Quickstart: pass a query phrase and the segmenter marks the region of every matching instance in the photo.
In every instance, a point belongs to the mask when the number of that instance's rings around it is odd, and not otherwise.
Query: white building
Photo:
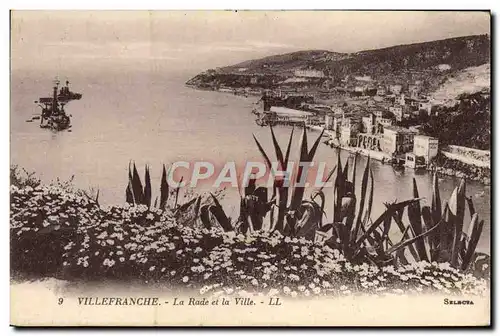
[[[340,144],[344,146],[357,146],[357,137],[363,121],[359,118],[353,117],[343,117],[340,128]]]
[[[294,75],[297,77],[319,78],[324,78],[325,76],[324,72],[319,70],[295,70]]]
[[[428,101],[420,101],[419,104],[419,110],[425,110],[430,116],[432,109],[432,103]]]
[[[309,120],[310,118],[314,116],[314,114],[310,112],[299,110],[292,109],[284,107],[278,106],[273,106],[270,108],[270,112],[272,112],[276,113],[276,117],[281,121],[298,122],[305,122]]]
[[[413,150],[415,133],[405,128],[394,126],[388,126],[384,128],[381,146],[383,151],[390,154],[400,154],[409,152]]]
[[[439,143],[438,139],[431,137],[423,135],[415,135],[414,138],[414,151],[413,151],[416,156],[421,156],[425,158],[425,162],[428,164],[431,159],[435,157],[438,153],[438,147]]]

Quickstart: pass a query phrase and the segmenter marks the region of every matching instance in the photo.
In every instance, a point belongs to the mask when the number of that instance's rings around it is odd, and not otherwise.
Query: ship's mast
[[[59,110],[58,103],[58,88],[60,83],[58,79],[57,78],[54,82],[53,92],[53,96],[52,107],[53,113],[58,114]]]

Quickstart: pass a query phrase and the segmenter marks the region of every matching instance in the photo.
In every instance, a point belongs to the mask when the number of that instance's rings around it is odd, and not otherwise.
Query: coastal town
[[[305,124],[309,129],[325,130],[325,144],[366,155],[399,168],[434,169],[445,175],[464,177],[486,184],[490,183],[491,117],[489,34],[482,34],[348,53],[342,53],[323,50],[304,50],[249,60],[233,65],[209,69],[188,80],[185,85],[200,90],[216,91],[246,97],[258,97],[258,102],[252,111],[259,126]]]
[[[252,110],[258,125],[304,125],[312,130],[324,131],[324,143],[330,146],[361,154],[384,163],[391,164],[397,169],[436,169],[446,175],[469,178],[489,184],[490,151],[458,145],[451,141],[441,142],[439,132],[431,133],[424,127],[446,113],[443,106],[451,106],[449,101],[435,99],[433,93],[452,73],[450,64],[439,64],[429,69],[410,69],[386,76],[367,73],[353,73],[341,77],[326,70],[321,70],[308,66],[288,71],[274,70],[275,66],[263,62],[259,72],[245,67],[235,67],[210,69],[185,84],[198,89],[211,90],[237,95],[260,97]],[[483,88],[474,94],[487,103],[490,98],[490,88]],[[472,100],[467,96],[464,101]],[[457,104],[456,99],[451,104]]]
[[[438,139],[419,133],[419,118],[429,117],[432,113],[432,104],[423,93],[423,87],[420,81],[405,87],[401,85],[375,86],[370,76],[359,76],[354,79],[356,84],[352,90],[346,89],[345,94],[349,99],[349,104],[344,100],[337,104],[329,105],[316,103],[313,95],[300,93],[295,90],[280,89],[275,91],[266,91],[254,112],[258,117],[256,122],[261,125],[303,124],[312,129],[320,130],[325,129],[325,135],[329,138],[325,142],[329,145],[360,153],[381,161],[411,168],[427,168],[438,152]],[[322,71],[297,71],[296,78],[324,78]]]
[[[486,10],[395,11],[383,10],[239,10],[10,11],[10,110],[7,116],[10,129],[9,220],[10,326],[303,326],[362,327],[391,326],[491,326],[492,254],[494,250],[491,172],[491,33],[493,13]]]

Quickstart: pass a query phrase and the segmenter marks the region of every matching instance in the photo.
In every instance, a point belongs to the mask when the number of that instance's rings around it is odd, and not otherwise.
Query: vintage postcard
[[[12,326],[487,326],[491,323],[490,281],[491,239],[491,60],[490,11],[30,11],[12,10],[11,14],[10,303]]]

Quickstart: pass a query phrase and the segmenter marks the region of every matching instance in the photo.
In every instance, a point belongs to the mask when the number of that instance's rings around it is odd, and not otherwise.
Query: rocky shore
[[[455,176],[460,178],[464,178],[482,183],[486,185],[490,185],[491,181],[491,168],[479,167],[472,165],[467,164],[460,161],[451,159],[441,154],[437,156],[432,164],[431,169],[435,169],[438,173],[449,176]]]

